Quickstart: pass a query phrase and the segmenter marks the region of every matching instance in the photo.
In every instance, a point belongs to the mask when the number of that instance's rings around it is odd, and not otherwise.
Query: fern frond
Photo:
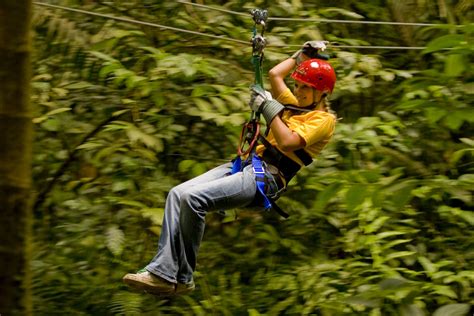
[[[107,229],[106,236],[106,244],[108,249],[115,255],[120,255],[122,252],[125,239],[123,231],[116,226],[111,226]]]
[[[47,8],[38,8],[33,12],[32,25],[36,33],[47,37],[48,41],[54,43],[67,43],[85,47],[90,43],[92,35],[77,26],[77,23]]]
[[[110,304],[110,312],[114,315],[141,315],[141,307],[144,297],[142,294],[126,292],[119,292],[114,294]]]

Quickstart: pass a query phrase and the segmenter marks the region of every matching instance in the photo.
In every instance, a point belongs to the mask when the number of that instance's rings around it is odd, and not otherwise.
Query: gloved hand
[[[320,54],[320,51],[324,51],[326,48],[326,44],[330,43],[327,41],[309,41],[304,44],[302,50],[301,48],[302,53],[306,55],[310,58],[329,59],[328,56]]]
[[[261,113],[261,109],[262,109],[265,102],[273,99],[271,94],[270,92],[265,90],[259,85],[252,85],[251,88],[252,93],[251,94],[250,106],[252,110],[252,111]]]
[[[295,54],[291,57],[296,60],[297,65],[299,65],[303,60],[304,62],[304,56],[303,58],[302,54],[306,55],[309,59],[315,58],[327,60],[329,59],[329,56],[322,54],[319,53],[319,51],[323,51],[326,49],[326,45],[330,42],[326,41],[308,41],[303,44],[302,48],[295,53]]]
[[[271,93],[265,90],[259,85],[252,85],[251,88],[252,93],[251,95],[250,106],[253,111],[260,113],[262,113],[267,123],[270,124],[274,117],[278,115],[284,108],[280,103],[272,98]]]

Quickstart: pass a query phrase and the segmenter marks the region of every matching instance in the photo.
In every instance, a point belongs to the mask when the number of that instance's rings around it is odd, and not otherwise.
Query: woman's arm
[[[278,147],[285,151],[293,151],[305,147],[306,144],[303,138],[295,132],[289,129],[279,116],[277,116],[270,122],[270,128],[278,144]],[[289,58],[274,66],[269,72],[269,77],[272,90],[272,94],[275,99],[279,97],[282,93],[288,89],[288,88],[284,80],[296,66],[296,60],[293,58]],[[304,55],[301,57],[307,59],[307,56]]]
[[[283,92],[288,88],[284,82],[284,78],[291,73],[295,66],[299,65],[303,61],[304,61],[310,58],[300,50],[291,57],[281,62],[272,68],[269,72],[269,77],[272,90],[272,94],[274,98],[278,98],[281,94]]]
[[[274,98],[278,98],[287,88],[286,84],[283,79],[293,70],[296,65],[296,61],[292,58],[288,58],[275,66],[269,71],[269,77],[272,90],[272,94]]]
[[[305,147],[306,143],[304,139],[297,133],[288,128],[288,127],[282,120],[279,116],[275,116],[275,117],[270,124],[270,128],[277,143],[279,148],[284,151],[293,151]]]

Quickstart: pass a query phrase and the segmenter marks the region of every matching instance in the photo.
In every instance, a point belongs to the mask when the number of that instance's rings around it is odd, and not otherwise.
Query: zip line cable
[[[247,17],[251,17],[250,13],[246,13],[229,10],[220,8],[212,7],[206,5],[194,3],[189,2],[180,0],[176,0],[176,2],[183,4],[187,4],[195,6],[200,8],[213,10],[231,14],[236,15],[244,16]]]
[[[308,22],[328,23],[351,24],[360,24],[383,25],[387,25],[410,26],[440,26],[445,24],[420,23],[410,22],[402,22],[380,21],[375,21],[353,20],[342,20],[332,19],[310,18],[281,18],[277,17],[273,18],[270,17],[269,20],[282,21]]]
[[[196,35],[233,42],[241,44],[249,45],[250,41],[246,41],[227,37],[179,28],[143,21],[113,16],[79,9],[50,4],[39,2],[34,2],[32,4],[46,7],[73,12],[88,15],[134,24],[169,30]],[[422,50],[426,47],[388,46],[353,45],[339,45],[334,43],[327,46],[334,48],[373,49],[382,49],[405,50]],[[266,47],[302,47],[300,45],[274,44],[270,44]],[[229,13],[234,11],[219,9],[219,10]],[[178,0],[179,3],[194,4]],[[242,15],[244,13],[235,12]],[[198,6],[204,6],[203,4]]]
[[[215,35],[194,31],[162,25],[154,23],[136,20],[108,15],[89,11],[67,7],[49,4],[38,2],[33,2],[33,4],[52,8],[84,14],[105,18],[119,21],[128,23],[148,26],[158,28],[171,30],[196,35],[204,36],[212,38],[224,40],[231,41],[247,45],[250,42],[241,40]]]
[[[324,23],[330,23],[353,24],[365,24],[388,25],[415,26],[439,26],[445,24],[423,23],[400,22],[382,21],[372,21],[350,20],[333,19],[313,18],[293,18],[273,17],[269,17],[268,20],[281,21],[315,22]],[[249,15],[241,12],[233,11],[195,3],[185,1],[181,0],[176,0],[178,3],[190,5],[205,9],[218,11],[236,15],[250,16]]]
[[[334,43],[330,43],[326,46],[333,48],[344,48],[365,49],[384,49],[403,50],[422,50],[426,48],[427,47],[406,46],[378,46],[350,45],[340,45],[333,42]],[[301,45],[286,45],[282,44],[280,45],[277,44],[273,45],[269,45],[267,46],[274,47],[300,47],[301,49]]]

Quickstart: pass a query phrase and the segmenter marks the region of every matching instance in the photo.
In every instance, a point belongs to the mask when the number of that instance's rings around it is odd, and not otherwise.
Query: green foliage
[[[208,215],[206,235],[201,249],[196,276],[197,290],[189,296],[167,300],[129,291],[120,281],[124,274],[140,269],[153,257],[163,218],[165,197],[171,187],[233,157],[242,124],[247,119],[248,87],[253,81],[250,48],[221,40],[187,35],[36,7],[34,77],[32,83],[36,133],[34,168],[35,186],[39,196],[36,205],[34,276],[35,313],[39,315],[154,315],[158,314],[211,315],[467,315],[473,302],[473,241],[472,188],[474,184],[472,125],[473,120],[472,25],[415,29],[349,25],[270,22],[266,33],[270,44],[299,44],[312,39],[336,40],[344,44],[407,45],[398,33],[408,34],[427,47],[421,54],[411,52],[331,50],[338,78],[332,106],[341,117],[334,138],[315,163],[298,174],[278,204],[292,215],[287,221],[280,221],[276,215],[250,210]],[[70,0],[68,4],[92,10],[245,40],[249,39],[252,22],[246,17],[218,13],[172,2],[135,1],[81,2]],[[409,10],[409,1],[397,1],[390,10],[376,2],[344,1],[310,4],[299,1],[249,2],[228,0],[224,7],[237,11],[269,6],[270,16],[283,16],[395,20],[404,11],[404,18],[423,22],[444,21],[436,6],[425,1],[416,2],[421,11]],[[291,51],[268,46],[264,70],[286,57]],[[451,19],[467,21],[462,2],[448,2]]]

